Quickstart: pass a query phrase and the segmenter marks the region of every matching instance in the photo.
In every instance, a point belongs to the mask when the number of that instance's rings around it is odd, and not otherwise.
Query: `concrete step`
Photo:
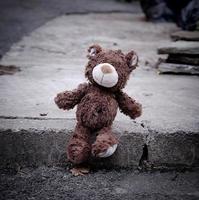
[[[144,124],[140,124],[133,121],[125,123],[125,122],[116,121],[114,124],[113,129],[120,141],[119,146],[115,154],[108,159],[92,160],[89,162],[97,168],[100,167],[115,169],[113,168],[129,168],[133,169],[138,168],[140,164],[147,164],[147,166],[141,166],[144,167],[148,167],[148,169],[171,168],[176,168],[183,167],[190,168],[199,166],[199,135],[197,131],[189,132],[183,132],[180,130],[173,130],[173,132],[166,132],[154,130],[151,129]],[[32,119],[19,118],[13,119],[5,119],[1,118],[0,121],[0,168],[3,169],[10,168],[19,169],[25,167],[36,167],[44,165],[48,166],[65,165],[69,164],[66,159],[66,146],[75,126],[75,120],[59,119],[46,119],[42,120],[38,118]]]
[[[195,200],[199,198],[199,194],[198,190],[199,184],[199,175],[198,171],[188,172],[190,171],[182,172],[170,172],[162,173],[158,172],[152,173],[141,173],[123,170],[117,171],[113,170],[113,171],[102,170],[98,171],[91,171],[90,175],[84,176],[74,177],[69,173],[67,169],[55,167],[51,168],[45,167],[41,167],[36,169],[26,168],[15,174],[0,171],[0,199],[24,200],[27,199],[35,200],[44,199],[61,200],[65,199],[70,200],[94,200],[96,199],[101,200],[108,199],[121,200],[119,199],[129,200],[133,199],[140,200],[156,200],[154,199],[163,200]]]

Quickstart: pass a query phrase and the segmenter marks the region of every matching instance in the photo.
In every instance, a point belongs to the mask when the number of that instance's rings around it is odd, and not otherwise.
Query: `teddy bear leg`
[[[74,164],[80,164],[84,162],[89,158],[91,150],[90,137],[90,132],[88,128],[86,128],[79,124],[77,124],[75,130],[75,131],[69,142],[67,149],[67,154],[68,160],[72,162]]]
[[[111,127],[104,127],[99,131],[95,142],[92,146],[92,153],[95,157],[99,157],[104,158],[111,156],[115,151],[117,147],[118,141],[118,140],[114,134],[112,132]]]

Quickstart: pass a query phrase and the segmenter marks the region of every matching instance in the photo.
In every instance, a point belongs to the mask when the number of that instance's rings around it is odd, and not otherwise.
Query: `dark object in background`
[[[182,10],[181,15],[180,27],[181,27],[185,30],[194,30],[199,29],[199,1],[197,0],[193,0]]]
[[[140,0],[141,5],[142,9],[146,16],[147,20],[159,22],[168,21],[172,21],[176,22],[178,26],[185,30],[196,30],[197,28],[197,24],[199,21],[199,1],[197,0]]]
[[[140,3],[141,3],[141,7],[146,16],[147,20],[158,22],[165,21],[173,21],[174,19],[174,17],[172,11],[169,9],[164,0],[141,0]]]

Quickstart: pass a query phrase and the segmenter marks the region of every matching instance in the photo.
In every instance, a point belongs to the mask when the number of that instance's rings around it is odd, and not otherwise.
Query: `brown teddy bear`
[[[119,107],[122,112],[133,119],[141,115],[141,105],[131,98],[125,93],[122,90],[125,86],[131,72],[136,68],[138,60],[137,54],[133,51],[125,54],[120,50],[104,50],[98,45],[94,45],[88,48],[88,63],[85,69],[85,75],[89,82],[87,83],[80,84],[77,89],[70,91],[59,93],[55,99],[55,102],[60,109],[67,110],[74,108],[77,104],[77,109],[76,113],[77,123],[75,130],[68,144],[67,153],[68,160],[75,164],[86,162],[91,155],[95,157],[103,158],[111,156],[117,148],[118,140],[111,130],[111,126],[116,115]],[[98,134],[93,145],[91,142],[91,136],[94,132]]]

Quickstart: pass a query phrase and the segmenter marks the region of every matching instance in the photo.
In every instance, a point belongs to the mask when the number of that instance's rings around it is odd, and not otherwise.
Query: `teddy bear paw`
[[[92,150],[94,156],[101,158],[106,158],[111,156],[112,155],[113,155],[117,148],[117,144],[112,145],[114,146],[109,146],[106,150],[101,152],[97,154],[95,153],[95,149],[93,149],[93,152]]]
[[[105,158],[110,156],[115,152],[117,148],[117,144],[113,144],[115,145],[111,146],[105,151],[98,154],[98,157],[103,158]]]

